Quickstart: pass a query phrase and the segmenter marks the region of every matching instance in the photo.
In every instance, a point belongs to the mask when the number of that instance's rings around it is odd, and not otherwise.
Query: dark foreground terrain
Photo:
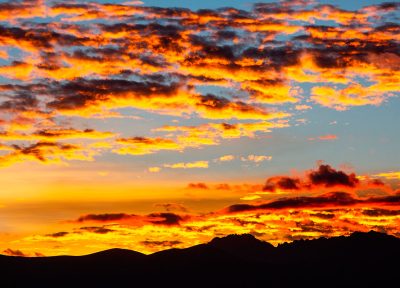
[[[400,239],[385,234],[372,232],[366,233],[353,233],[350,237],[322,238],[315,240],[299,241],[274,247],[268,243],[260,241],[249,235],[233,235],[222,238],[216,238],[209,243],[195,246],[185,249],[173,249],[147,255],[128,250],[113,249],[85,256],[66,256],[29,258],[0,256],[0,265],[1,287],[7,288],[12,287],[128,287],[400,287]]]

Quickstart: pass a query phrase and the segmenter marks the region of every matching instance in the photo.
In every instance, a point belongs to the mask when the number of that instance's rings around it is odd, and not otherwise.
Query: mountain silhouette
[[[231,235],[221,238],[214,238],[211,242],[183,249],[170,249],[147,255],[135,251],[120,249],[113,249],[83,256],[62,256],[29,258],[0,255],[1,287],[126,287],[397,287],[400,257],[400,239],[386,234],[371,231],[367,233],[356,232],[347,237],[320,238],[313,240],[300,240],[289,243],[285,243],[275,247],[248,234],[240,235]]]
[[[215,247],[220,250],[233,255],[242,259],[250,261],[267,261],[270,256],[274,253],[275,247],[271,244],[267,242],[261,241],[257,239],[251,234],[245,234],[241,235],[229,235],[225,237],[221,238],[214,238],[208,245]]]

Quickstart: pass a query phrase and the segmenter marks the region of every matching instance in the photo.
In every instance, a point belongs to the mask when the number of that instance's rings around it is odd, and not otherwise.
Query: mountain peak
[[[397,237],[384,233],[372,230],[368,231],[370,232],[353,232],[349,237],[349,239],[358,240],[363,240],[364,242],[368,242],[373,241],[371,242],[387,241],[397,241],[398,239]]]
[[[221,238],[217,237],[207,244],[210,246],[239,257],[245,259],[257,259],[265,257],[268,258],[273,251],[274,250],[274,246],[267,242],[259,240],[250,234],[232,234]]]
[[[381,237],[391,237],[391,236],[385,233],[380,232],[372,230],[368,231],[370,232],[362,232],[358,231],[354,232],[349,236],[352,237],[374,237],[372,238]]]
[[[214,245],[226,244],[231,243],[241,244],[245,245],[248,244],[252,244],[262,242],[256,238],[251,234],[232,234],[222,237],[217,237],[213,238],[209,244]]]
[[[117,248],[113,248],[111,249],[110,249],[98,252],[91,254],[85,256],[88,257],[107,258],[141,258],[145,256],[145,254],[135,251],[127,249]]]

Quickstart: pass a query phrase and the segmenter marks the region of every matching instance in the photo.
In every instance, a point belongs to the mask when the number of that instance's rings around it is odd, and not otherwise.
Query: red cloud
[[[144,216],[131,214],[119,213],[93,214],[84,215],[78,218],[75,222],[79,223],[90,222],[98,222],[102,223],[106,222],[119,223],[125,223],[136,226],[140,226],[152,224],[155,225],[163,225],[167,226],[178,225],[183,221],[187,220],[189,216],[184,216],[176,214],[169,212],[162,212],[158,213],[152,213]]]
[[[229,213],[236,213],[249,211],[262,210],[296,209],[337,207],[350,206],[370,207],[372,205],[381,205],[400,206],[400,195],[394,195],[379,197],[373,197],[365,199],[359,199],[346,192],[331,192],[320,196],[281,198],[283,199],[275,200],[260,205],[242,204],[237,204],[229,206],[225,211]]]
[[[329,165],[320,165],[317,170],[311,170],[307,172],[304,179],[295,177],[283,176],[277,176],[268,178],[262,190],[273,192],[277,190],[277,189],[289,191],[311,191],[322,188],[330,188],[351,189],[382,186],[383,183],[378,181],[369,181],[366,183],[361,183],[354,173],[346,173],[340,170],[336,170]]]

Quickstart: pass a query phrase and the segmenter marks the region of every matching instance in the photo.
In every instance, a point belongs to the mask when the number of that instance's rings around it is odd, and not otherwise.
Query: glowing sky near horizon
[[[400,4],[381,1],[160,1],[70,1],[26,0],[22,1],[0,1],[0,182],[0,253],[12,255],[36,255],[83,254],[114,247],[128,248],[148,253],[171,247],[185,247],[232,233],[250,233],[274,244],[301,238],[342,235],[355,231],[377,230],[399,235],[400,136],[397,126],[400,121],[399,81],[400,77]]]

